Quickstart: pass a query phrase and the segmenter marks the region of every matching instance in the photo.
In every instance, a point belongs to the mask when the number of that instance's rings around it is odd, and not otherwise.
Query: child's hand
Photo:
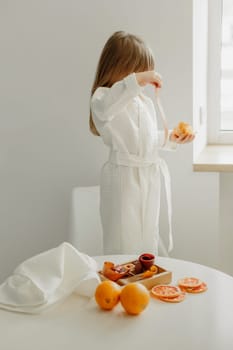
[[[140,86],[144,86],[148,84],[150,84],[154,85],[159,88],[163,87],[162,86],[162,80],[160,75],[154,71],[147,71],[143,72],[135,73],[137,81]]]
[[[170,141],[175,142],[179,144],[181,144],[188,143],[193,141],[195,137],[195,135],[193,134],[178,135],[175,130],[175,128],[170,135]]]
[[[170,140],[177,143],[185,143],[192,142],[195,137],[195,134],[192,129],[191,125],[188,125],[190,124],[184,122],[180,122],[176,128],[174,128],[170,136]]]

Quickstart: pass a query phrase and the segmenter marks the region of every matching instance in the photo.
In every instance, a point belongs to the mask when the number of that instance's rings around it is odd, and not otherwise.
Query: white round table
[[[120,304],[112,311],[103,311],[98,308],[94,300],[73,295],[60,305],[56,306],[41,315],[31,315],[19,314],[0,310],[0,349],[5,350],[74,350],[87,350],[91,349],[112,350],[132,349],[185,350],[229,350],[233,349],[233,278],[219,271],[197,264],[175,259],[158,257],[156,263],[173,272],[172,284],[176,284],[178,279],[188,276],[195,276],[208,283],[208,291],[200,294],[188,294],[183,302],[176,304],[167,303],[151,298],[148,308],[138,316],[129,316],[123,310]],[[137,256],[125,256],[104,256],[95,258],[101,268],[104,261],[108,260],[118,263],[133,260]]]

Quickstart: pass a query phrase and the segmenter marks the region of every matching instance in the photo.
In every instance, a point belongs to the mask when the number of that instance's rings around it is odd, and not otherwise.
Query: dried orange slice
[[[179,286],[185,288],[194,288],[199,287],[202,283],[202,281],[194,277],[186,277],[184,278],[179,280],[178,283]]]
[[[129,263],[122,266],[130,271],[131,271],[135,269],[135,265],[131,263]]]
[[[158,286],[154,286],[151,290],[151,292],[155,297],[160,298],[174,298],[179,296],[181,292],[179,288],[175,286],[167,285],[156,285]]]
[[[200,286],[193,288],[188,288],[180,287],[182,291],[189,293],[200,293],[205,292],[208,288],[206,283],[202,282]]]
[[[147,270],[143,273],[142,278],[147,278],[151,277],[158,272],[158,267],[154,265],[152,265],[149,270]]]
[[[158,267],[156,265],[152,265],[150,268],[150,272],[151,271],[155,273],[159,272],[158,271]]]
[[[177,297],[169,298],[162,297],[160,298],[159,299],[165,302],[176,303],[178,303],[184,300],[185,298],[186,293],[185,292],[181,292]]]
[[[192,135],[193,133],[192,127],[187,123],[183,122],[180,122],[176,128],[175,129],[176,134],[180,136],[183,135]]]

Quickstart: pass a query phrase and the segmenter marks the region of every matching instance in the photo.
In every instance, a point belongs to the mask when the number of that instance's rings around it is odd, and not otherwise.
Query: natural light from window
[[[223,4],[222,13],[222,39],[221,62],[221,130],[228,131],[233,131],[233,0],[222,0],[222,6]]]

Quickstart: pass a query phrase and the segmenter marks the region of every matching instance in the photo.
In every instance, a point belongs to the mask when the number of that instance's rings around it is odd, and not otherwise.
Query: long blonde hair
[[[102,51],[98,64],[94,82],[91,92],[91,97],[98,87],[111,87],[116,82],[122,79],[133,72],[140,72],[154,69],[155,64],[153,55],[149,47],[147,47],[143,40],[139,37],[122,31],[117,31],[108,39]],[[90,118],[89,122],[90,130],[93,134],[99,136],[99,134],[94,124],[91,112],[90,113]]]

